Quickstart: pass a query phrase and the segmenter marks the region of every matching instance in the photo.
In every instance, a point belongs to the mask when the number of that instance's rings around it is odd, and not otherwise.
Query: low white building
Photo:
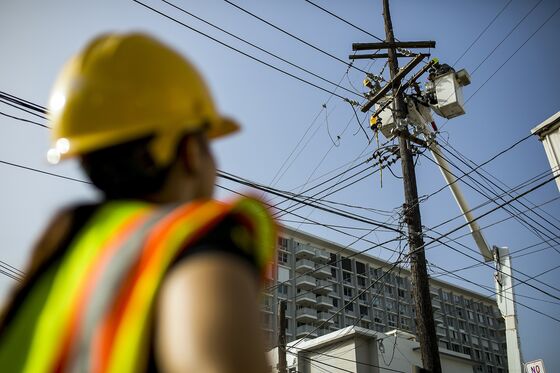
[[[560,175],[560,112],[558,112],[531,130],[532,134],[537,135],[543,144],[547,156],[554,175],[556,176]],[[560,178],[556,178],[556,182],[560,192]]]
[[[359,327],[350,326],[313,339],[306,340],[300,339],[287,344],[287,373],[318,373],[333,372],[370,373],[413,372],[422,365],[419,345],[414,335],[396,330],[386,333],[377,332]],[[439,347],[439,350],[443,372],[456,373],[472,373],[475,362],[468,355]],[[278,351],[275,347],[269,353],[269,360],[272,366],[272,371],[277,373]]]

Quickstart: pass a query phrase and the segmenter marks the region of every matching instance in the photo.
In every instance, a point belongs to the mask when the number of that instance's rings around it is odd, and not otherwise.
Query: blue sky
[[[144,30],[162,38],[190,58],[205,75],[221,110],[243,123],[243,132],[214,144],[220,169],[268,185],[301,138],[300,146],[286,164],[292,164],[274,186],[298,192],[298,186],[338,168],[339,173],[361,154],[364,158],[375,150],[375,143],[368,144],[348,103],[243,56],[150,11],[132,1],[54,1],[23,0],[2,2],[0,16],[0,44],[3,48],[0,63],[0,90],[45,106],[51,85],[63,62],[93,36],[106,31]],[[467,158],[479,164],[528,135],[530,129],[558,111],[560,71],[556,68],[560,57],[557,38],[560,30],[560,13],[556,13],[515,55],[511,55],[559,8],[558,0],[526,1],[513,0],[491,26],[455,66],[470,71],[472,84],[465,88],[467,114],[449,121],[436,117],[444,139]],[[35,238],[58,207],[98,197],[89,186],[0,164],[1,236],[0,260],[23,269]],[[438,46],[430,52],[442,62],[453,64],[508,1],[392,1],[391,8],[396,37],[402,40],[435,40]],[[362,90],[363,73],[347,66],[301,43],[218,0],[199,2],[177,0],[173,3],[245,39],[346,88]],[[301,0],[281,1],[239,1],[241,6],[346,62],[353,42],[375,41],[370,37]],[[48,145],[48,130],[0,116],[0,160],[79,178],[84,177],[73,162],[54,167],[47,165],[45,155]],[[549,169],[541,143],[534,136],[483,167],[488,173],[511,188]],[[558,199],[542,206],[541,217],[530,215],[537,223],[525,219],[542,231],[540,237],[513,218],[484,230],[489,243],[516,250],[558,235],[560,214]],[[384,168],[381,181],[379,172],[327,198],[352,205],[392,211],[403,203],[402,182]],[[560,323],[522,307],[518,308],[524,360],[543,358],[548,369],[560,369],[555,337],[560,334]],[[334,87],[258,51],[159,1],[146,1],[150,5],[234,47],[332,91]],[[384,32],[380,1],[316,2],[383,39]],[[460,214],[449,191],[444,190],[421,203],[422,223],[429,228]],[[514,260],[515,270],[534,276],[560,264],[560,254],[550,248]],[[560,319],[559,302],[526,285],[516,286],[519,302]],[[420,156],[417,166],[419,196],[428,195],[445,184],[439,171],[430,160]],[[473,260],[442,246],[427,249],[428,261],[449,271],[477,263]],[[297,213],[321,222],[364,229],[369,225],[302,207]],[[355,239],[316,225],[286,222],[286,224],[346,245]],[[493,287],[492,269],[482,266],[463,271],[460,275],[483,286]],[[542,204],[559,196],[555,185],[551,182],[527,196],[532,203]],[[473,208],[488,199],[462,183],[463,191]],[[354,65],[377,74],[383,69],[383,61],[361,60]],[[560,289],[560,271],[553,270],[538,279]],[[497,211],[480,220],[481,227],[509,217],[506,211]],[[449,281],[489,295],[483,288],[457,279],[442,277]],[[443,234],[464,222],[458,218],[437,229]],[[380,221],[388,217],[362,209],[351,210]],[[0,277],[0,289],[3,295],[14,284],[9,278]],[[375,232],[366,237],[374,241],[392,238],[389,233]],[[34,118],[0,103],[1,112]],[[394,260],[388,250],[374,249],[371,254]],[[467,235],[458,241],[475,250],[474,241]],[[560,297],[560,291],[532,282],[536,286]],[[221,180],[222,184],[240,191],[248,189]],[[336,93],[354,100],[357,96],[340,89]],[[366,241],[353,244],[356,249],[368,248]],[[464,228],[450,236],[457,237],[469,232]],[[477,216],[491,208],[492,204],[475,212]],[[463,171],[468,167],[449,156]],[[367,231],[342,229],[360,235]],[[504,40],[520,20],[527,16],[516,29]],[[285,216],[287,220],[300,221],[299,217]],[[391,169],[400,176],[398,164]],[[217,197],[229,198],[220,190]],[[310,187],[326,178],[310,182]]]

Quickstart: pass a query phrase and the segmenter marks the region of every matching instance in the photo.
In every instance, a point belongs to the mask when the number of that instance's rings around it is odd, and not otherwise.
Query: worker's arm
[[[265,355],[263,339],[260,328],[258,302],[258,285],[254,272],[248,263],[233,255],[216,252],[196,254],[175,266],[164,282],[158,300],[156,316],[156,357],[159,368],[165,372],[208,372],[212,373],[225,372],[239,372],[248,373],[269,371]]]

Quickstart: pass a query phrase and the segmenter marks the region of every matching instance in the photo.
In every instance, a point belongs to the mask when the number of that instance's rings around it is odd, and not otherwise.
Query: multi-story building
[[[416,330],[411,290],[410,274],[408,270],[371,256],[358,253],[350,249],[318,237],[284,227],[278,239],[278,265],[274,281],[267,285],[263,300],[263,325],[270,348],[276,346],[276,321],[279,300],[287,301],[287,342],[304,337],[311,338],[350,326],[356,326],[380,332],[385,332],[396,329],[415,334]],[[507,364],[504,323],[494,300],[476,292],[436,279],[431,279],[431,293],[439,345],[449,350],[469,355],[476,363],[475,372],[507,372]]]

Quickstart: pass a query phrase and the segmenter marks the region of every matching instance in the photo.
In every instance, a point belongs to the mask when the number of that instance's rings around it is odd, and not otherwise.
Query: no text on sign
[[[544,364],[542,358],[538,360],[533,361],[525,363],[525,368],[526,373],[545,373],[545,371]]]

